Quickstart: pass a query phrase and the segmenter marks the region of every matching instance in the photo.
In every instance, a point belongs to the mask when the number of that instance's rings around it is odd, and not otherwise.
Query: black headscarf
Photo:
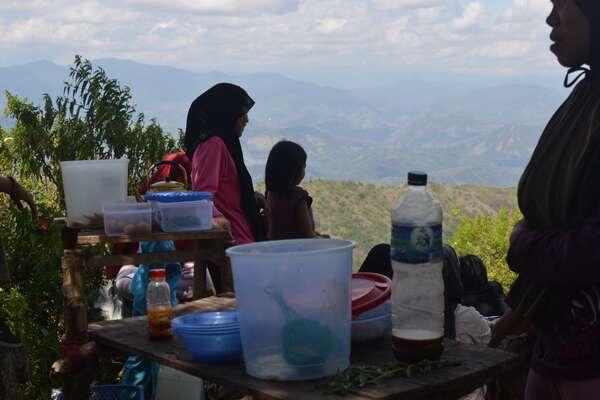
[[[599,65],[600,61],[600,3],[596,0],[576,0],[576,2],[583,13],[590,23],[590,54],[589,69],[583,66],[576,66],[568,69],[567,73],[564,80],[564,86],[569,88],[575,85],[579,80],[581,78],[586,76],[594,80],[594,84],[598,89],[600,72],[594,73],[594,65],[596,65],[596,70],[600,69]],[[571,78],[571,74],[580,73],[573,79]]]
[[[600,2],[597,0],[578,0],[577,2],[590,23],[591,32],[590,33],[591,38],[590,42],[591,46],[591,59],[590,63],[592,67],[596,64],[596,68],[600,68],[599,64],[600,60]]]
[[[184,142],[187,154],[191,161],[198,145],[211,137],[220,137],[223,141],[235,162],[238,174],[240,186],[240,196],[241,206],[257,241],[265,239],[264,230],[255,201],[252,179],[245,165],[241,145],[238,134],[235,130],[235,124],[238,118],[248,112],[254,106],[254,100],[239,86],[227,83],[219,83],[202,94],[193,101],[188,112]]]

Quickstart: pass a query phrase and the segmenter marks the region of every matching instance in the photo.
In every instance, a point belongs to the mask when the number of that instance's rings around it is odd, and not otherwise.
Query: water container
[[[171,329],[172,311],[170,289],[168,284],[165,279],[166,273],[165,269],[150,269],[150,280],[148,284],[146,293],[147,307],[148,325],[150,338],[155,339],[162,339],[171,337]]]
[[[333,375],[349,366],[350,344],[352,250],[355,246],[354,242],[342,240],[300,239],[256,243],[232,247],[227,250],[227,255],[231,258],[239,317],[243,354],[247,374],[258,378],[280,380],[298,380],[313,379]]]
[[[60,162],[67,213],[68,222],[70,226],[84,226],[90,224],[90,220],[85,217],[102,214],[102,205],[125,202],[127,198],[128,170],[128,159],[112,160],[98,160],[64,161]]]
[[[444,287],[442,271],[443,264],[442,249],[442,210],[440,205],[426,190],[427,177],[425,173],[415,171],[408,174],[408,190],[392,212],[391,260],[393,271],[392,302],[392,340],[394,353],[399,360],[411,362],[423,359],[434,359],[439,357],[443,349],[442,340],[444,333]]]

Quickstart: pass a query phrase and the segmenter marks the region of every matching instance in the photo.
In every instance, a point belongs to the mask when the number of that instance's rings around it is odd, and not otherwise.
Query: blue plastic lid
[[[210,192],[186,191],[181,192],[154,192],[148,193],[143,196],[146,201],[153,201],[166,203],[177,202],[197,201],[202,200],[212,200],[214,194]]]

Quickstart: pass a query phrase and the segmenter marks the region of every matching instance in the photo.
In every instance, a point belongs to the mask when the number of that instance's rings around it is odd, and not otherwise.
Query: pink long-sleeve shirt
[[[231,233],[236,244],[243,244],[255,242],[254,236],[244,212],[241,207],[240,188],[238,173],[234,160],[222,139],[218,137],[212,137],[197,146],[193,156],[191,178],[193,190],[210,192],[214,193],[215,216],[221,214],[231,223]]]

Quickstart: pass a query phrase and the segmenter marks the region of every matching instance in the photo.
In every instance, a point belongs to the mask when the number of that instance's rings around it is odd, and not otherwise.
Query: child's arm
[[[310,216],[310,211],[307,203],[305,199],[298,202],[296,209],[296,216],[298,223],[299,229],[302,236],[306,238],[315,238],[316,236]]]

